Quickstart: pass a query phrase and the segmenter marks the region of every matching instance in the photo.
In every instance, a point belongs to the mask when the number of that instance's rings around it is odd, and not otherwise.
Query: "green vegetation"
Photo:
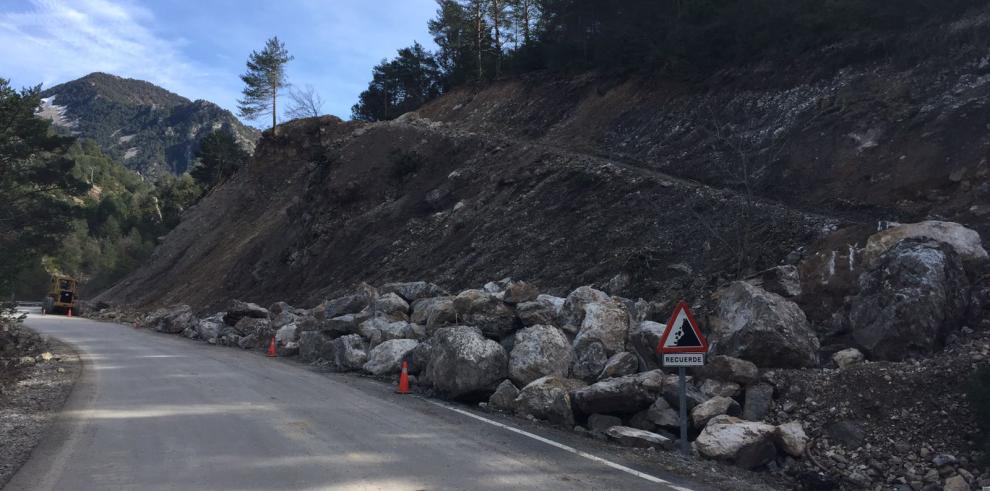
[[[204,189],[210,189],[228,178],[247,161],[249,156],[236,142],[232,134],[225,131],[215,131],[203,139],[197,152],[198,165],[189,173]]]
[[[34,116],[41,99],[40,87],[15,91],[6,79],[0,79],[0,194],[3,198],[3,204],[0,208],[0,298],[7,298],[12,291],[14,278],[23,270],[56,245],[61,237],[71,230],[71,220],[81,214],[76,202],[90,187],[72,172],[75,163],[66,155],[73,139],[55,135],[49,131],[50,122]]]
[[[270,114],[272,118],[272,128],[276,127],[277,105],[278,92],[287,86],[285,71],[285,65],[294,58],[287,51],[283,43],[279,41],[276,36],[268,40],[265,47],[261,52],[255,51],[251,53],[247,62],[248,71],[240,77],[245,85],[243,92],[243,99],[238,101],[240,116],[253,120]]]
[[[441,94],[440,80],[442,73],[435,59],[417,42],[411,47],[399,50],[398,57],[390,61],[383,61],[373,69],[373,79],[368,88],[359,95],[359,102],[352,107],[352,116],[354,120],[368,121],[387,120],[392,119],[408,111],[415,109]]]
[[[990,366],[984,365],[976,370],[971,376],[969,385],[968,398],[976,420],[979,432],[976,445],[984,454],[984,463],[990,466]]]
[[[396,96],[380,87],[404,87],[403,79],[430,79],[437,90],[425,93],[427,99],[459,85],[538,70],[576,71],[595,70],[623,74],[657,74],[687,80],[699,80],[723,68],[763,60],[789,60],[815,48],[822,47],[861,33],[865,39],[872,34],[895,30],[906,31],[915,26],[936,22],[983,4],[983,0],[909,0],[890,2],[863,0],[697,0],[660,1],[650,0],[438,0],[437,15],[427,25],[439,49],[435,53],[421,52],[418,72],[412,75],[385,70],[386,62],[375,68],[371,85],[353,110],[356,119],[390,119],[417,107],[424,98]]]

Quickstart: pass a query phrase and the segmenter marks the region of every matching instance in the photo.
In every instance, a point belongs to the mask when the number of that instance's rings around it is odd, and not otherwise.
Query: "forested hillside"
[[[41,114],[52,119],[60,132],[93,139],[106,155],[129,168],[149,177],[158,177],[166,174],[179,175],[191,168],[200,141],[211,132],[220,130],[232,133],[245,151],[252,151],[259,132],[244,125],[231,113],[208,101],[191,101],[147,82],[100,73],[93,73],[82,78],[46,89]]]

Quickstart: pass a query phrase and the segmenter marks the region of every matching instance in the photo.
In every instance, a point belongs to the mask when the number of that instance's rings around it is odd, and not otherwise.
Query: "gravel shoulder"
[[[27,366],[9,369],[0,374],[0,443],[0,489],[4,486],[30,456],[32,451],[60,412],[82,371],[82,364],[76,351],[69,345],[54,338],[46,337],[46,350],[33,358],[37,361]]]

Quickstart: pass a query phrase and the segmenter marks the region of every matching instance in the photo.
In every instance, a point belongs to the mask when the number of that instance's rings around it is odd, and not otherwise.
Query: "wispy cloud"
[[[48,85],[76,78],[94,71],[101,71],[150,81],[180,93],[188,93],[198,80],[209,75],[207,71],[185,58],[181,51],[182,41],[162,38],[153,31],[155,19],[151,11],[135,4],[105,0],[32,0],[23,10],[0,13],[0,76],[11,77],[26,84],[40,82]],[[3,73],[16,68],[18,73]]]

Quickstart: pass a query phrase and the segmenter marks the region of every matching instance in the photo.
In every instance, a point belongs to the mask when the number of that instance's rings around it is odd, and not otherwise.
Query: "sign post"
[[[702,334],[686,302],[681,300],[675,308],[673,314],[668,322],[657,347],[657,353],[661,355],[661,360],[664,367],[678,367],[679,383],[679,414],[681,450],[685,455],[690,454],[687,435],[686,366],[703,366],[708,348],[708,342]]]

